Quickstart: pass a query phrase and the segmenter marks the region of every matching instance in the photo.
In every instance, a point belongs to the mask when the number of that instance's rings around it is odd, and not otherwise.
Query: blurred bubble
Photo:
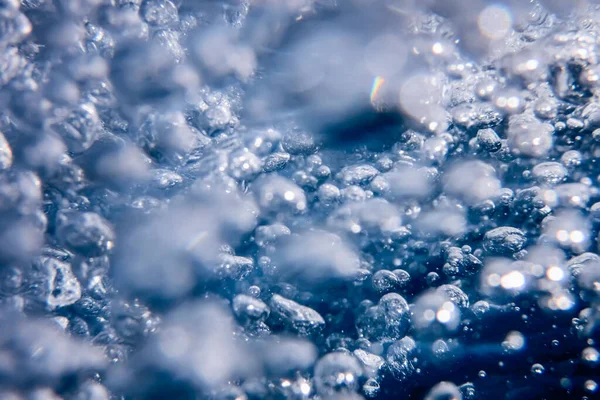
[[[309,281],[315,283],[328,278],[343,278],[347,279],[354,276],[360,266],[358,255],[338,236],[324,231],[311,231],[298,235],[292,235],[283,237],[273,257],[273,262],[279,267],[279,272],[284,279],[289,280]]]
[[[488,295],[496,294],[501,295],[515,295],[527,290],[531,278],[525,269],[528,264],[514,263],[504,259],[493,259],[485,265],[481,278],[481,290]]]
[[[525,338],[521,332],[515,331],[510,331],[502,343],[503,348],[508,351],[519,351],[524,347],[526,343]]]
[[[314,372],[315,376],[315,381],[317,392],[323,395],[331,394],[338,391],[356,391],[358,387],[358,382],[362,375],[362,369],[354,356],[342,353],[329,353],[324,356],[316,363]]]
[[[501,182],[497,179],[495,170],[491,165],[478,161],[469,161],[453,166],[444,176],[444,188],[449,193],[465,199],[470,203],[477,203],[492,197],[501,189]]]
[[[590,233],[587,221],[576,211],[562,211],[551,217],[547,217],[544,224],[544,232],[550,241],[556,242],[563,247],[568,248],[577,253],[583,252],[590,246]]]
[[[422,334],[435,335],[443,335],[456,330],[460,322],[460,310],[449,298],[440,292],[429,292],[419,297],[415,303],[413,311],[415,328]]]
[[[438,76],[421,74],[412,76],[405,81],[400,90],[400,106],[403,112],[413,119],[421,127],[427,131],[434,133],[444,132],[448,126],[447,122],[448,118],[447,113],[441,105],[442,99],[442,81]]]
[[[385,78],[394,76],[403,69],[406,58],[406,46],[400,37],[390,34],[387,34],[378,36],[368,43],[365,49],[365,64],[370,73],[375,76],[381,76]]]
[[[478,26],[481,33],[491,39],[500,39],[507,35],[512,27],[512,17],[509,10],[500,5],[489,5],[480,12],[477,19]]]

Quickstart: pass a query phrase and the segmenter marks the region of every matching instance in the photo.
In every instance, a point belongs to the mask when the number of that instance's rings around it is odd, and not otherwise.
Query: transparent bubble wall
[[[600,397],[600,56],[600,3],[593,0],[0,0],[0,399],[30,400],[261,399],[319,400],[348,399],[594,399]]]

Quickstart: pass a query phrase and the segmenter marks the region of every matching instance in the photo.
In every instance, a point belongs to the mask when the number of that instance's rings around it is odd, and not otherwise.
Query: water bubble
[[[240,294],[233,299],[232,306],[235,315],[243,321],[253,321],[251,322],[263,321],[267,319],[270,313],[270,311],[267,305],[259,299],[245,295]]]
[[[327,222],[330,227],[339,229],[352,234],[367,233],[377,238],[384,236],[388,236],[401,229],[401,224],[402,220],[397,208],[385,200],[379,198],[375,198],[364,202],[356,202],[345,205],[335,210],[328,218]]]
[[[156,169],[151,172],[152,176],[151,181],[154,186],[159,189],[164,190],[171,188],[182,183],[184,178],[180,175],[170,170],[164,169]]]
[[[526,156],[535,157],[542,157],[546,155],[552,147],[553,141],[553,135],[554,129],[551,125],[538,121],[535,117],[524,114],[510,116],[507,134],[508,141],[513,151],[517,152]]]
[[[473,304],[471,308],[472,311],[477,318],[481,318],[485,316],[490,310],[490,305],[487,301],[480,300]]]
[[[254,270],[254,264],[252,259],[245,257],[236,256],[233,254],[229,254],[223,251],[219,256],[220,263],[218,265],[214,270],[217,276],[224,277],[235,280],[240,280],[248,276]]]
[[[525,337],[520,332],[516,331],[510,331],[502,343],[503,348],[508,351],[517,351],[522,350],[526,343]]]
[[[526,241],[525,233],[515,227],[499,227],[486,232],[484,239],[484,247],[486,251],[492,254],[507,255],[517,252],[522,249]]]
[[[478,161],[468,161],[452,167],[444,176],[444,189],[449,193],[465,200],[472,204],[478,203],[491,197],[498,192],[501,187],[500,181],[496,177],[496,171],[491,165]]]
[[[120,46],[115,52],[114,58],[112,59],[110,75],[119,96],[123,101],[134,104],[150,102],[152,104],[168,103],[179,100],[190,90],[198,87],[199,81],[197,74],[185,65],[176,63],[169,55],[168,50],[157,43],[138,43]]]
[[[356,358],[351,355],[337,352],[327,354],[317,361],[314,369],[315,383],[316,389],[319,394],[324,395],[333,394],[334,392],[345,391],[355,392],[358,388],[359,380],[362,375],[362,369]]]
[[[389,181],[390,192],[394,197],[402,199],[407,198],[415,198],[420,199],[428,196],[434,188],[432,180],[426,169],[418,169],[411,167],[398,167],[383,175],[388,183]]]
[[[96,213],[88,212],[65,211],[57,214],[57,235],[62,243],[70,248],[83,254],[93,255],[99,255],[111,250],[114,246],[115,235],[112,227],[106,220]]]
[[[258,227],[255,232],[255,239],[258,245],[262,247],[276,242],[283,237],[291,234],[290,229],[285,225],[276,223],[271,225],[263,225]]]
[[[462,310],[469,309],[469,299],[466,293],[456,286],[455,285],[445,284],[437,287],[436,291],[444,295],[450,300],[458,307]]]
[[[575,150],[569,150],[564,153],[561,157],[561,163],[566,167],[572,169],[580,165],[582,161],[583,156],[582,155],[579,151]]]
[[[144,0],[140,6],[140,14],[147,23],[153,26],[160,26],[171,25],[177,22],[178,17],[177,8],[170,0]]]
[[[374,378],[369,378],[363,385],[362,389],[365,395],[370,398],[375,398],[378,394],[379,393],[381,388],[379,382]]]
[[[280,268],[279,273],[287,280],[291,279],[295,281],[317,283],[325,278],[348,279],[354,276],[360,265],[359,258],[352,248],[337,235],[322,231],[311,231],[298,235],[284,236],[272,258],[274,263]]]
[[[256,368],[256,360],[251,360],[247,348],[234,340],[233,333],[235,327],[231,315],[223,305],[215,301],[203,300],[192,303],[184,304],[169,313],[162,324],[162,329],[157,332],[132,359],[132,376],[124,377],[125,381],[121,383],[130,392],[135,392],[129,385],[129,379],[139,379],[144,374],[160,372],[169,376],[177,376],[178,384],[196,388],[215,388],[225,383],[234,376],[248,376],[252,368]],[[147,383],[143,386],[137,386],[135,390],[153,391],[151,384]],[[227,357],[218,362],[225,354]],[[174,392],[174,387],[168,390]]]
[[[319,187],[317,194],[319,201],[325,204],[333,204],[339,201],[341,196],[341,192],[338,187],[332,184],[326,183]]]
[[[532,175],[541,183],[549,185],[555,185],[559,183],[563,182],[568,175],[568,171],[564,166],[559,163],[555,162],[544,162],[536,165],[532,170]]]
[[[353,353],[356,358],[361,362],[367,375],[377,377],[381,368],[382,368],[385,362],[383,358],[377,355],[373,354],[361,349],[356,349]]]
[[[411,337],[406,337],[393,343],[388,349],[385,357],[386,359],[387,367],[394,378],[399,381],[403,381],[413,376],[416,372],[417,368],[414,362],[414,358],[413,358],[416,346],[415,342]]]
[[[440,339],[437,339],[432,345],[432,349],[431,349],[433,353],[436,357],[443,358],[449,351],[448,345],[447,344],[444,340]]]
[[[558,204],[565,206],[573,206],[579,208],[585,208],[590,199],[590,191],[588,186],[584,184],[578,183],[562,183],[564,184],[557,185],[554,190],[558,199]]]
[[[535,103],[534,110],[536,117],[549,120],[555,118],[557,114],[557,107],[556,102],[549,99],[540,99]]]
[[[433,287],[437,286],[438,282],[439,282],[440,278],[439,274],[435,272],[429,272],[426,276],[426,280],[427,284],[431,287]]]
[[[505,259],[494,259],[486,265],[481,276],[481,281],[482,291],[489,294],[515,295],[524,291],[528,288],[530,277],[527,271],[529,264],[522,262],[511,262]]]
[[[494,130],[489,128],[485,128],[487,129],[482,129],[478,131],[477,136],[477,140],[480,146],[486,151],[491,153],[499,150],[502,146],[501,140]]]
[[[448,119],[447,113],[440,104],[441,100],[441,81],[438,76],[420,75],[415,75],[405,81],[400,90],[400,103],[401,109],[417,123],[426,130],[431,132],[440,133],[446,130],[448,125],[447,121]]]
[[[189,46],[196,61],[209,74],[215,78],[223,78],[231,74],[236,76],[240,81],[247,81],[253,76],[257,66],[257,61],[255,52],[253,48],[240,40],[240,31],[224,24],[213,24],[196,30],[188,39]]]
[[[291,181],[283,177],[277,176],[269,176],[257,181],[256,193],[258,204],[267,211],[276,212],[286,212],[300,213],[305,211],[307,207],[307,202],[305,194],[303,190]]]
[[[600,352],[596,349],[593,347],[586,347],[582,352],[581,356],[584,362],[589,365],[593,366],[597,365],[600,361]]]
[[[367,199],[367,192],[360,187],[355,185],[351,185],[341,190],[343,202],[361,202]]]
[[[563,247],[568,248],[577,253],[581,253],[587,249],[590,243],[590,233],[588,223],[577,211],[568,210],[559,212],[553,217],[547,217],[544,221],[544,232],[550,241],[557,243]]]
[[[586,380],[584,383],[584,388],[587,392],[592,393],[596,392],[598,388],[598,384],[596,381],[592,380]]]
[[[276,294],[272,296],[269,304],[274,315],[281,319],[287,328],[303,336],[308,336],[316,333],[323,329],[325,322],[319,313],[309,307],[303,306],[291,300],[285,298]]]
[[[458,387],[454,384],[450,382],[440,382],[433,387],[427,394],[425,397],[425,400],[441,400],[445,399],[462,400],[463,398],[462,394]]]
[[[379,270],[373,274],[371,279],[373,288],[380,293],[384,293],[388,292],[393,291],[400,287],[401,285],[400,279],[392,271],[386,270]]]
[[[71,265],[52,258],[40,258],[34,265],[35,276],[32,278],[35,280],[40,280],[41,298],[39,299],[47,305],[50,309],[54,309],[58,307],[64,307],[75,303],[81,298],[82,290],[79,282],[73,273]]]
[[[280,152],[275,153],[271,154],[264,159],[263,168],[265,172],[273,172],[281,170],[285,168],[291,157],[288,153]]]
[[[282,146],[285,151],[290,154],[295,155],[308,155],[314,153],[316,150],[316,146],[313,138],[308,132],[300,131],[292,131],[283,135],[282,142]]]
[[[308,370],[314,363],[318,356],[316,346],[311,342],[305,339],[275,335],[273,335],[262,343],[258,350],[264,354],[264,360],[265,366],[269,374],[276,376],[288,376],[299,370],[302,371]]]
[[[537,363],[532,365],[531,370],[532,374],[537,375],[541,375],[544,373],[545,369],[542,364]]]
[[[428,292],[422,295],[416,300],[413,312],[414,318],[413,323],[415,328],[419,333],[429,335],[442,335],[448,332],[451,332],[457,329],[460,322],[460,309],[442,292],[436,291],[434,292]]]
[[[475,92],[478,97],[484,100],[488,100],[493,97],[498,87],[498,83],[494,80],[490,79],[485,79],[475,85]]]
[[[463,400],[472,400],[476,399],[477,393],[477,392],[473,383],[469,382],[467,382],[459,387],[460,390],[463,396]]]
[[[454,276],[471,275],[477,272],[482,266],[482,262],[476,257],[469,252],[465,252],[461,249],[456,247],[451,247],[445,250],[445,263],[443,267],[444,273],[449,276]]]
[[[379,172],[376,168],[370,165],[366,164],[353,165],[355,166],[344,167],[337,177],[343,184],[347,186],[354,185],[364,185],[369,183]]]
[[[494,105],[500,112],[514,116],[523,111],[525,103],[523,97],[521,93],[515,90],[507,89],[499,90],[495,93],[493,100]]]
[[[378,304],[367,308],[356,320],[356,325],[359,335],[371,339],[375,340],[383,338],[398,339],[405,335],[409,328],[410,318],[408,305],[403,297],[395,293],[388,293],[379,300]]]
[[[251,180],[257,177],[262,172],[263,166],[262,160],[246,149],[230,153],[229,168],[230,175],[234,178],[240,180]]]

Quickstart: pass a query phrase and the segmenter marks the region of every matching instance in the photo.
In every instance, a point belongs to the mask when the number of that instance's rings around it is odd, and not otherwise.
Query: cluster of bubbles
[[[430,400],[596,398],[600,392],[600,260],[597,238],[600,230],[600,7],[593,0],[482,1],[431,0],[0,0],[0,398],[17,400],[202,399],[206,400],[420,398]]]

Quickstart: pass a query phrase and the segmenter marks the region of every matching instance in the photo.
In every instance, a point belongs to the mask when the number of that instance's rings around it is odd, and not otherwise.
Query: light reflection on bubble
[[[564,273],[562,269],[557,266],[553,266],[549,268],[548,269],[546,273],[546,274],[549,279],[553,281],[561,281],[564,277]]]
[[[558,291],[552,295],[547,301],[547,308],[553,311],[559,310],[566,311],[570,309],[574,306],[575,302],[573,297],[570,293],[562,291]]]
[[[544,231],[545,235],[547,235],[549,240],[554,241],[564,248],[568,248],[575,252],[580,253],[586,250],[590,243],[590,227],[588,222],[582,215],[575,211],[569,210],[558,212],[555,216],[547,217]]]
[[[442,323],[447,323],[451,320],[455,307],[453,303],[448,301],[443,304],[441,308],[436,314],[437,320]]]
[[[285,200],[290,201],[294,200],[295,196],[295,194],[291,191],[286,191],[284,194],[284,196]]]
[[[300,384],[300,391],[305,395],[309,395],[311,390],[311,387],[309,383],[305,381]]]
[[[513,271],[507,274],[506,274],[501,277],[500,282],[503,288],[508,289],[519,289],[523,287],[525,283],[525,279],[524,275],[520,272],[516,271]]]

